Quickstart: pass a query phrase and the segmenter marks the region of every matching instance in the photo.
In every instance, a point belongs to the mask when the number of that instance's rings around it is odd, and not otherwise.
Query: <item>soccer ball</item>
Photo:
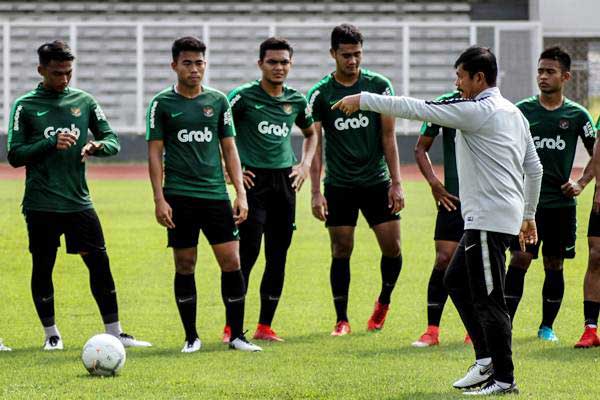
[[[115,337],[109,334],[98,334],[89,339],[83,347],[82,358],[83,364],[90,374],[101,376],[113,376],[117,374],[125,364],[126,358],[126,354],[125,349],[121,342]]]

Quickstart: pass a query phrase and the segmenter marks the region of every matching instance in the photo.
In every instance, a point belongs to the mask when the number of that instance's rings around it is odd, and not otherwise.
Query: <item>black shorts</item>
[[[526,252],[532,254],[534,259],[537,259],[540,246],[543,241],[542,255],[567,259],[573,259],[575,256],[575,249],[577,222],[576,219],[576,206],[571,207],[555,208],[539,208],[536,213],[535,219],[538,233],[538,241],[536,245],[526,245]],[[520,247],[518,239],[513,240],[510,247],[511,251],[520,251]]]
[[[324,195],[327,202],[328,209],[328,213],[326,221],[326,226],[330,227],[341,226],[356,226],[359,210],[362,212],[370,227],[386,222],[400,219],[399,213],[393,214],[388,206],[388,193],[390,185],[390,181],[386,181],[381,183],[366,187],[347,188],[325,184]]]
[[[200,230],[204,233],[209,243],[213,245],[238,240],[239,236],[238,230],[233,218],[233,211],[229,200],[217,200],[196,198],[187,196],[171,195],[165,195],[165,199],[171,207],[173,212],[173,216],[172,220],[175,225],[175,229],[168,229],[168,247],[179,248],[188,248],[197,247]]]
[[[590,237],[600,237],[600,213],[596,213],[592,210],[590,213],[589,221],[588,226],[588,231],[587,236]]]
[[[274,169],[260,169],[252,167],[245,168],[254,173],[254,186],[247,190],[247,195],[249,210],[247,221],[263,225],[267,223],[267,218],[272,223],[288,226],[291,230],[295,229],[296,192],[292,187],[292,181],[289,176],[292,171],[292,168]]]
[[[460,202],[456,202],[457,209],[453,211],[448,211],[444,206],[440,205],[438,207],[438,211],[436,219],[434,238],[435,241],[445,241],[460,242],[461,239],[464,232],[464,221],[461,212]]]
[[[82,252],[101,251],[105,251],[105,243],[102,228],[97,215],[94,209],[90,209],[79,212],[63,213],[28,210],[24,210],[25,218],[27,225],[30,252],[53,250],[60,247],[60,238],[64,233],[67,253],[72,254],[76,254]]]

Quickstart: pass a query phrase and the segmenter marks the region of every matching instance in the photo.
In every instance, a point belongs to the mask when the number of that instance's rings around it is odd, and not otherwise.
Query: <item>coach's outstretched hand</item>
[[[347,115],[350,115],[359,110],[360,106],[360,94],[356,94],[354,95],[346,96],[333,105],[331,108],[333,110],[339,109]]]
[[[391,213],[396,214],[400,212],[404,207],[404,197],[403,190],[400,183],[392,183],[388,191],[388,208],[391,208]]]
[[[247,219],[248,213],[248,205],[246,196],[245,192],[243,193],[238,193],[234,201],[233,206],[234,215],[233,215],[236,226],[242,223]]]
[[[519,234],[519,240],[521,251],[526,252],[526,245],[532,245],[536,244],[538,240],[536,223],[534,219],[529,220],[523,220],[521,228]]]

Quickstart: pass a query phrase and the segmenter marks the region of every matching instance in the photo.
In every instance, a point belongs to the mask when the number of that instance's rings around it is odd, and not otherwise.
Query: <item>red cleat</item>
[[[367,330],[370,331],[378,331],[382,329],[389,309],[389,304],[382,304],[376,301],[374,309],[372,315],[368,321],[368,325]]]
[[[225,325],[223,332],[222,342],[228,344],[230,343],[231,335],[231,328],[229,325]]]
[[[466,345],[472,345],[472,341],[468,333],[465,334],[464,343]]]
[[[439,327],[434,325],[429,325],[425,333],[416,341],[412,343],[412,346],[417,347],[428,347],[432,346],[439,345]]]
[[[584,332],[579,341],[575,344],[574,348],[588,348],[600,346],[600,339],[597,334],[597,327],[592,327],[586,326]]]
[[[349,323],[346,321],[339,321],[336,325],[334,331],[331,332],[331,336],[343,336],[351,333],[351,329]]]
[[[269,325],[258,324],[256,331],[253,337],[253,339],[259,340],[263,340],[277,342],[283,342],[284,340],[277,335],[271,328]]]

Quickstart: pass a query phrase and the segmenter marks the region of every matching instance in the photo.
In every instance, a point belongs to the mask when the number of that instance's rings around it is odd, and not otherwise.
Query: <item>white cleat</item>
[[[492,363],[485,366],[475,363],[469,367],[466,375],[461,379],[453,383],[453,387],[459,389],[467,389],[476,387],[481,385],[491,380],[493,372],[493,368]]]
[[[231,349],[243,351],[248,352],[258,352],[262,351],[262,348],[250,342],[246,339],[244,335],[242,335],[229,342],[229,348]]]
[[[63,350],[64,346],[62,340],[59,336],[52,336],[48,338],[46,338],[44,345],[43,350],[50,351],[59,350]]]
[[[191,343],[187,341],[186,341],[181,351],[183,353],[191,353],[199,351],[201,348],[202,344],[201,339],[197,338]]]
[[[519,391],[515,383],[514,383],[507,388],[503,388],[494,381],[490,381],[487,385],[479,389],[464,392],[463,395],[479,396],[502,395],[512,394],[516,395],[519,394]]]
[[[2,339],[0,339],[0,351],[12,351],[12,349],[4,345]]]
[[[152,344],[148,342],[135,339],[134,337],[125,333],[120,333],[119,336],[115,336],[121,341],[124,347],[150,347],[153,345]]]

